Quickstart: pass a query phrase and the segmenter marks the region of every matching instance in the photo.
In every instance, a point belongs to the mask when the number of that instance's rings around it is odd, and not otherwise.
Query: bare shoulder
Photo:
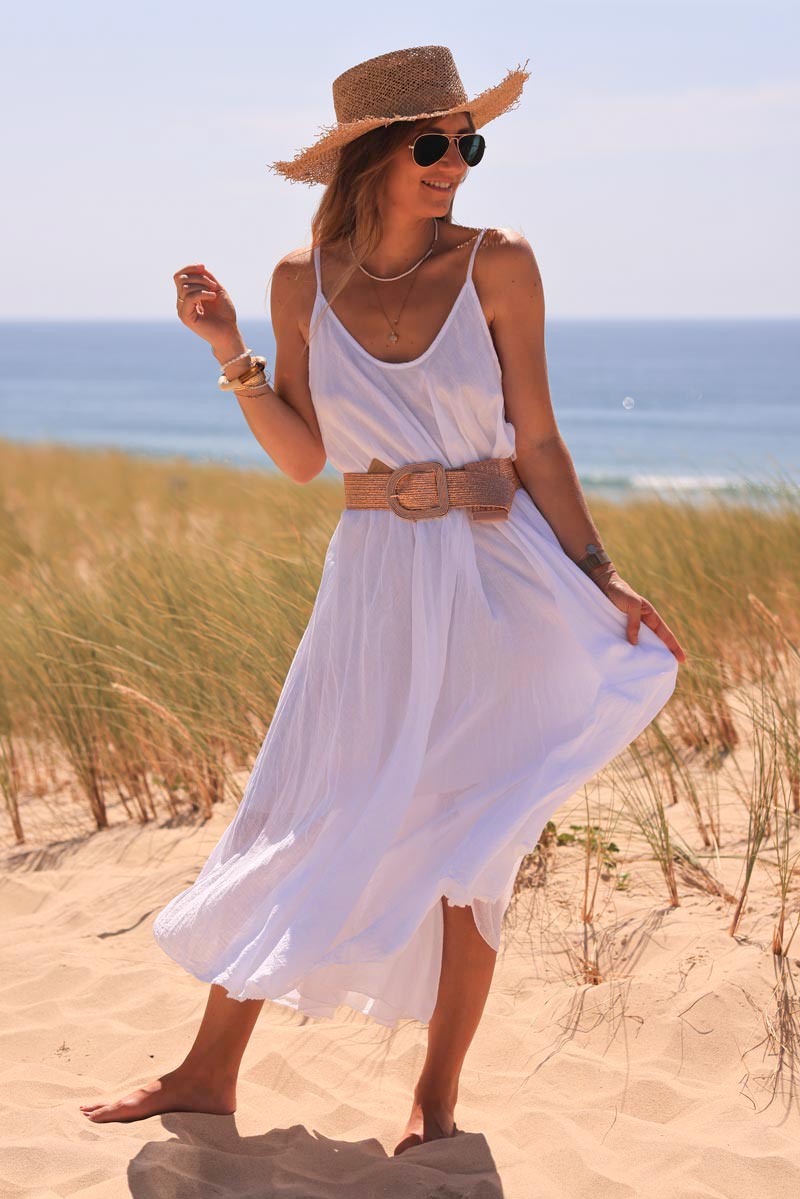
[[[273,324],[286,331],[292,323],[307,334],[308,317],[313,306],[316,289],[316,278],[313,261],[313,249],[310,244],[291,251],[282,257],[274,267],[270,282],[271,305]]]
[[[537,261],[532,246],[523,234],[511,228],[487,228],[476,254],[475,263],[475,281],[483,299],[488,318],[491,324],[498,312],[505,308],[513,307],[523,296],[541,299],[542,281]]]
[[[510,228],[487,228],[475,257],[496,270],[512,270],[538,276],[538,266],[533,249],[528,240],[522,233]]]
[[[311,244],[291,251],[282,257],[275,266],[272,275],[272,286],[279,289],[287,298],[290,292],[302,291],[309,283],[315,281],[315,275],[313,263],[313,250]]]

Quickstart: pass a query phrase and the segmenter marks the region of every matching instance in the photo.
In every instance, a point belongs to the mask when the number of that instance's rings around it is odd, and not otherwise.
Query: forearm
[[[322,455],[317,438],[301,416],[271,388],[255,396],[248,396],[245,390],[223,393],[227,398],[235,395],[247,423],[256,439],[278,468],[296,482],[306,483],[319,473]],[[224,345],[215,345],[212,350],[220,365],[244,351],[246,347],[241,335],[237,335]],[[246,358],[225,367],[223,373],[232,381],[247,371],[250,361]]]
[[[555,534],[566,554],[576,562],[585,556],[587,543],[602,545],[602,538],[590,514],[570,453],[561,436],[557,435],[549,441],[537,447],[518,446],[515,465],[522,482]],[[589,577],[603,589],[614,571],[612,563],[592,569]]]

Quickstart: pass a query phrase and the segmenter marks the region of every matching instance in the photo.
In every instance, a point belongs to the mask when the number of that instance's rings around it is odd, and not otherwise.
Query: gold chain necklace
[[[404,274],[413,272],[413,277],[396,319],[392,321],[384,308],[375,280],[384,281],[392,281],[404,277],[402,275],[388,279],[382,279],[369,273],[359,264],[360,268],[370,279],[381,309],[390,329],[387,339],[387,344],[394,344],[400,339],[397,330],[397,326],[414,286],[418,273],[417,269],[427,258],[434,248],[432,244],[428,251],[418,263],[408,272],[404,272]],[[474,235],[452,249],[459,249],[473,241],[479,234]],[[435,227],[437,231],[434,237],[434,243],[438,236],[438,222]]]
[[[377,276],[370,273],[356,257],[352,242],[352,238],[348,236],[348,240],[353,258],[361,271],[372,279],[381,282],[396,281],[404,277],[417,269],[427,258],[432,253],[438,239],[438,218],[433,217],[434,227],[433,238],[431,244],[426,252],[418,261],[405,271],[396,276],[386,277]]]
[[[390,328],[390,332],[387,337],[387,344],[391,344],[399,341],[399,334],[397,331],[397,326],[417,278],[417,273],[415,273],[412,280],[395,321],[390,319],[383,305],[380,295],[379,290],[373,281],[372,286],[377,296],[378,302]]]

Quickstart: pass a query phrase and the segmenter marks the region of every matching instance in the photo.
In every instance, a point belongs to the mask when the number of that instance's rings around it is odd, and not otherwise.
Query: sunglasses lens
[[[413,156],[417,165],[424,167],[432,165],[446,154],[449,146],[449,141],[444,135],[434,133],[422,135],[415,140]]]
[[[477,133],[465,135],[459,139],[458,145],[462,157],[467,165],[472,167],[478,164],[481,160],[483,156],[485,148],[485,140],[482,134]]]

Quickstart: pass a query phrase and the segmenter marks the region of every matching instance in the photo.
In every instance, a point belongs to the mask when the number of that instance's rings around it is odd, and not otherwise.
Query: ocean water
[[[720,496],[762,498],[800,486],[800,319],[704,320],[549,319],[545,328],[548,372],[554,412],[585,490],[618,499],[654,491],[668,498]],[[225,462],[238,467],[277,469],[252,435],[235,398],[217,389],[218,367],[209,346],[174,319],[145,321],[0,321],[0,437],[22,442],[55,442],[85,447],[113,447],[139,455]],[[267,319],[239,321],[246,343],[274,363],[275,341]],[[339,478],[330,464],[324,473]]]

